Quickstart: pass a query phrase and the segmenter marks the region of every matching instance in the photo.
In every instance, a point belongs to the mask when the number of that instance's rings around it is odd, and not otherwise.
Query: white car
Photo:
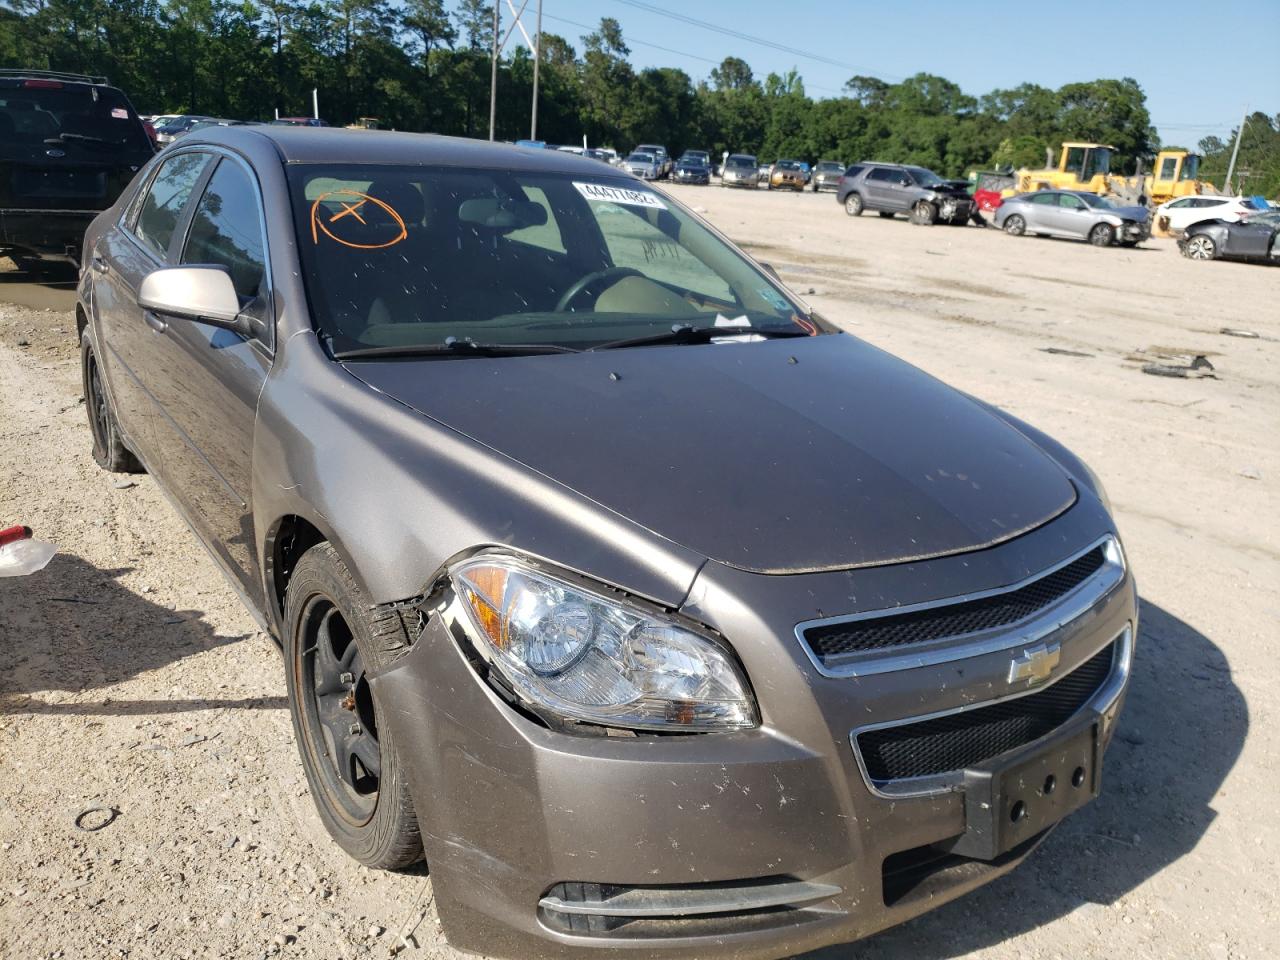
[[[1163,203],[1155,210],[1155,222],[1157,226],[1175,234],[1198,222],[1214,219],[1236,222],[1245,214],[1255,211],[1252,203],[1247,199],[1240,197],[1218,196],[1193,196],[1180,198]]]

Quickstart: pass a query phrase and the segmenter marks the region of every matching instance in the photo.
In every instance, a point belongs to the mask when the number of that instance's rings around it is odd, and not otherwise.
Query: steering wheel
[[[643,277],[642,273],[632,268],[620,267],[612,267],[589,273],[572,284],[560,297],[555,308],[555,312],[563,312],[569,309],[569,305],[589,288],[602,280],[609,280],[613,283],[630,276]]]

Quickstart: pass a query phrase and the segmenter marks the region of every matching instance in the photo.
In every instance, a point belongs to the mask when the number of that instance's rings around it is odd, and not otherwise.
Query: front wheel
[[[844,207],[847,215],[854,217],[860,216],[864,208],[863,200],[858,193],[851,193],[844,199]]]
[[[935,223],[937,218],[937,209],[936,205],[928,201],[920,201],[912,208],[911,215],[911,222],[918,225],[931,225]]]
[[[1110,225],[1105,223],[1099,223],[1092,228],[1088,235],[1088,240],[1092,245],[1100,247],[1105,247],[1109,246],[1113,243],[1115,236],[1114,228]]]
[[[1004,230],[1008,235],[1019,237],[1024,235],[1026,230],[1026,224],[1025,220],[1021,215],[1013,214],[1006,218],[1004,222]]]
[[[1203,234],[1192,236],[1186,243],[1184,252],[1187,257],[1194,260],[1213,260],[1216,255],[1216,245],[1212,238]]]
[[[302,763],[320,819],[334,840],[354,859],[372,868],[394,869],[409,866],[423,856],[419,827],[407,781],[406,770],[381,704],[375,701],[369,679],[410,643],[402,620],[372,615],[373,606],[330,543],[321,543],[307,551],[298,563],[287,588],[285,608],[285,650],[289,706]]]
[[[106,471],[122,473],[141,473],[145,471],[138,459],[126,446],[120,433],[114,409],[105,387],[102,371],[92,344],[90,332],[86,328],[81,337],[82,379],[86,410],[92,437],[92,456],[96,463]]]

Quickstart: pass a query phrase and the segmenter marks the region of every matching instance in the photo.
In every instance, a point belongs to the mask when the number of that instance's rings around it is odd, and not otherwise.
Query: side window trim
[[[210,154],[210,158],[192,188],[190,196],[175,226],[166,253],[165,262],[172,265],[179,265],[186,245],[186,240],[194,213],[203,198],[205,190],[214,172],[223,160],[219,155],[211,151],[203,151]]]
[[[136,226],[146,199],[159,173],[170,160],[182,155],[201,153],[208,156],[210,152],[206,149],[180,150],[159,160],[147,179],[145,186],[135,198],[136,209],[130,212],[130,222],[122,232],[134,246],[155,263],[161,266],[172,265],[169,254],[172,250],[173,237],[170,238],[170,244],[163,255],[157,254],[154,248],[145,243],[136,233]],[[191,207],[191,196],[196,196],[196,190],[202,187],[209,164],[206,160],[206,168],[197,179],[188,198],[187,207]],[[187,215],[185,209],[182,217],[175,226],[175,236]]]
[[[276,341],[276,315],[270,243],[266,216],[264,195],[256,172],[250,164],[234,152],[218,147],[206,147],[205,151],[211,154],[213,159],[192,192],[193,199],[175,231],[174,242],[177,246],[170,249],[176,256],[175,263],[181,263],[189,240],[192,220],[216,169],[226,162],[234,163],[241,168],[253,186],[255,205],[258,216],[258,226],[263,247],[264,289],[260,296],[264,304],[267,338],[254,338],[251,342],[255,343],[269,355],[273,355]]]

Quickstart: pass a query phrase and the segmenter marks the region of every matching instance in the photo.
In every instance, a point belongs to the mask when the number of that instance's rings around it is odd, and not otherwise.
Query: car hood
[[[1139,222],[1144,222],[1149,219],[1150,212],[1145,206],[1125,206],[1102,211],[1127,220],[1133,220]]]
[[[714,560],[757,572],[788,573],[891,563],[978,549],[1017,536],[1060,514],[1075,501],[1075,489],[1061,466],[1019,432],[969,398],[907,364],[847,334],[800,340],[657,347],[531,357],[349,363],[350,372],[381,392],[671,540]]]

